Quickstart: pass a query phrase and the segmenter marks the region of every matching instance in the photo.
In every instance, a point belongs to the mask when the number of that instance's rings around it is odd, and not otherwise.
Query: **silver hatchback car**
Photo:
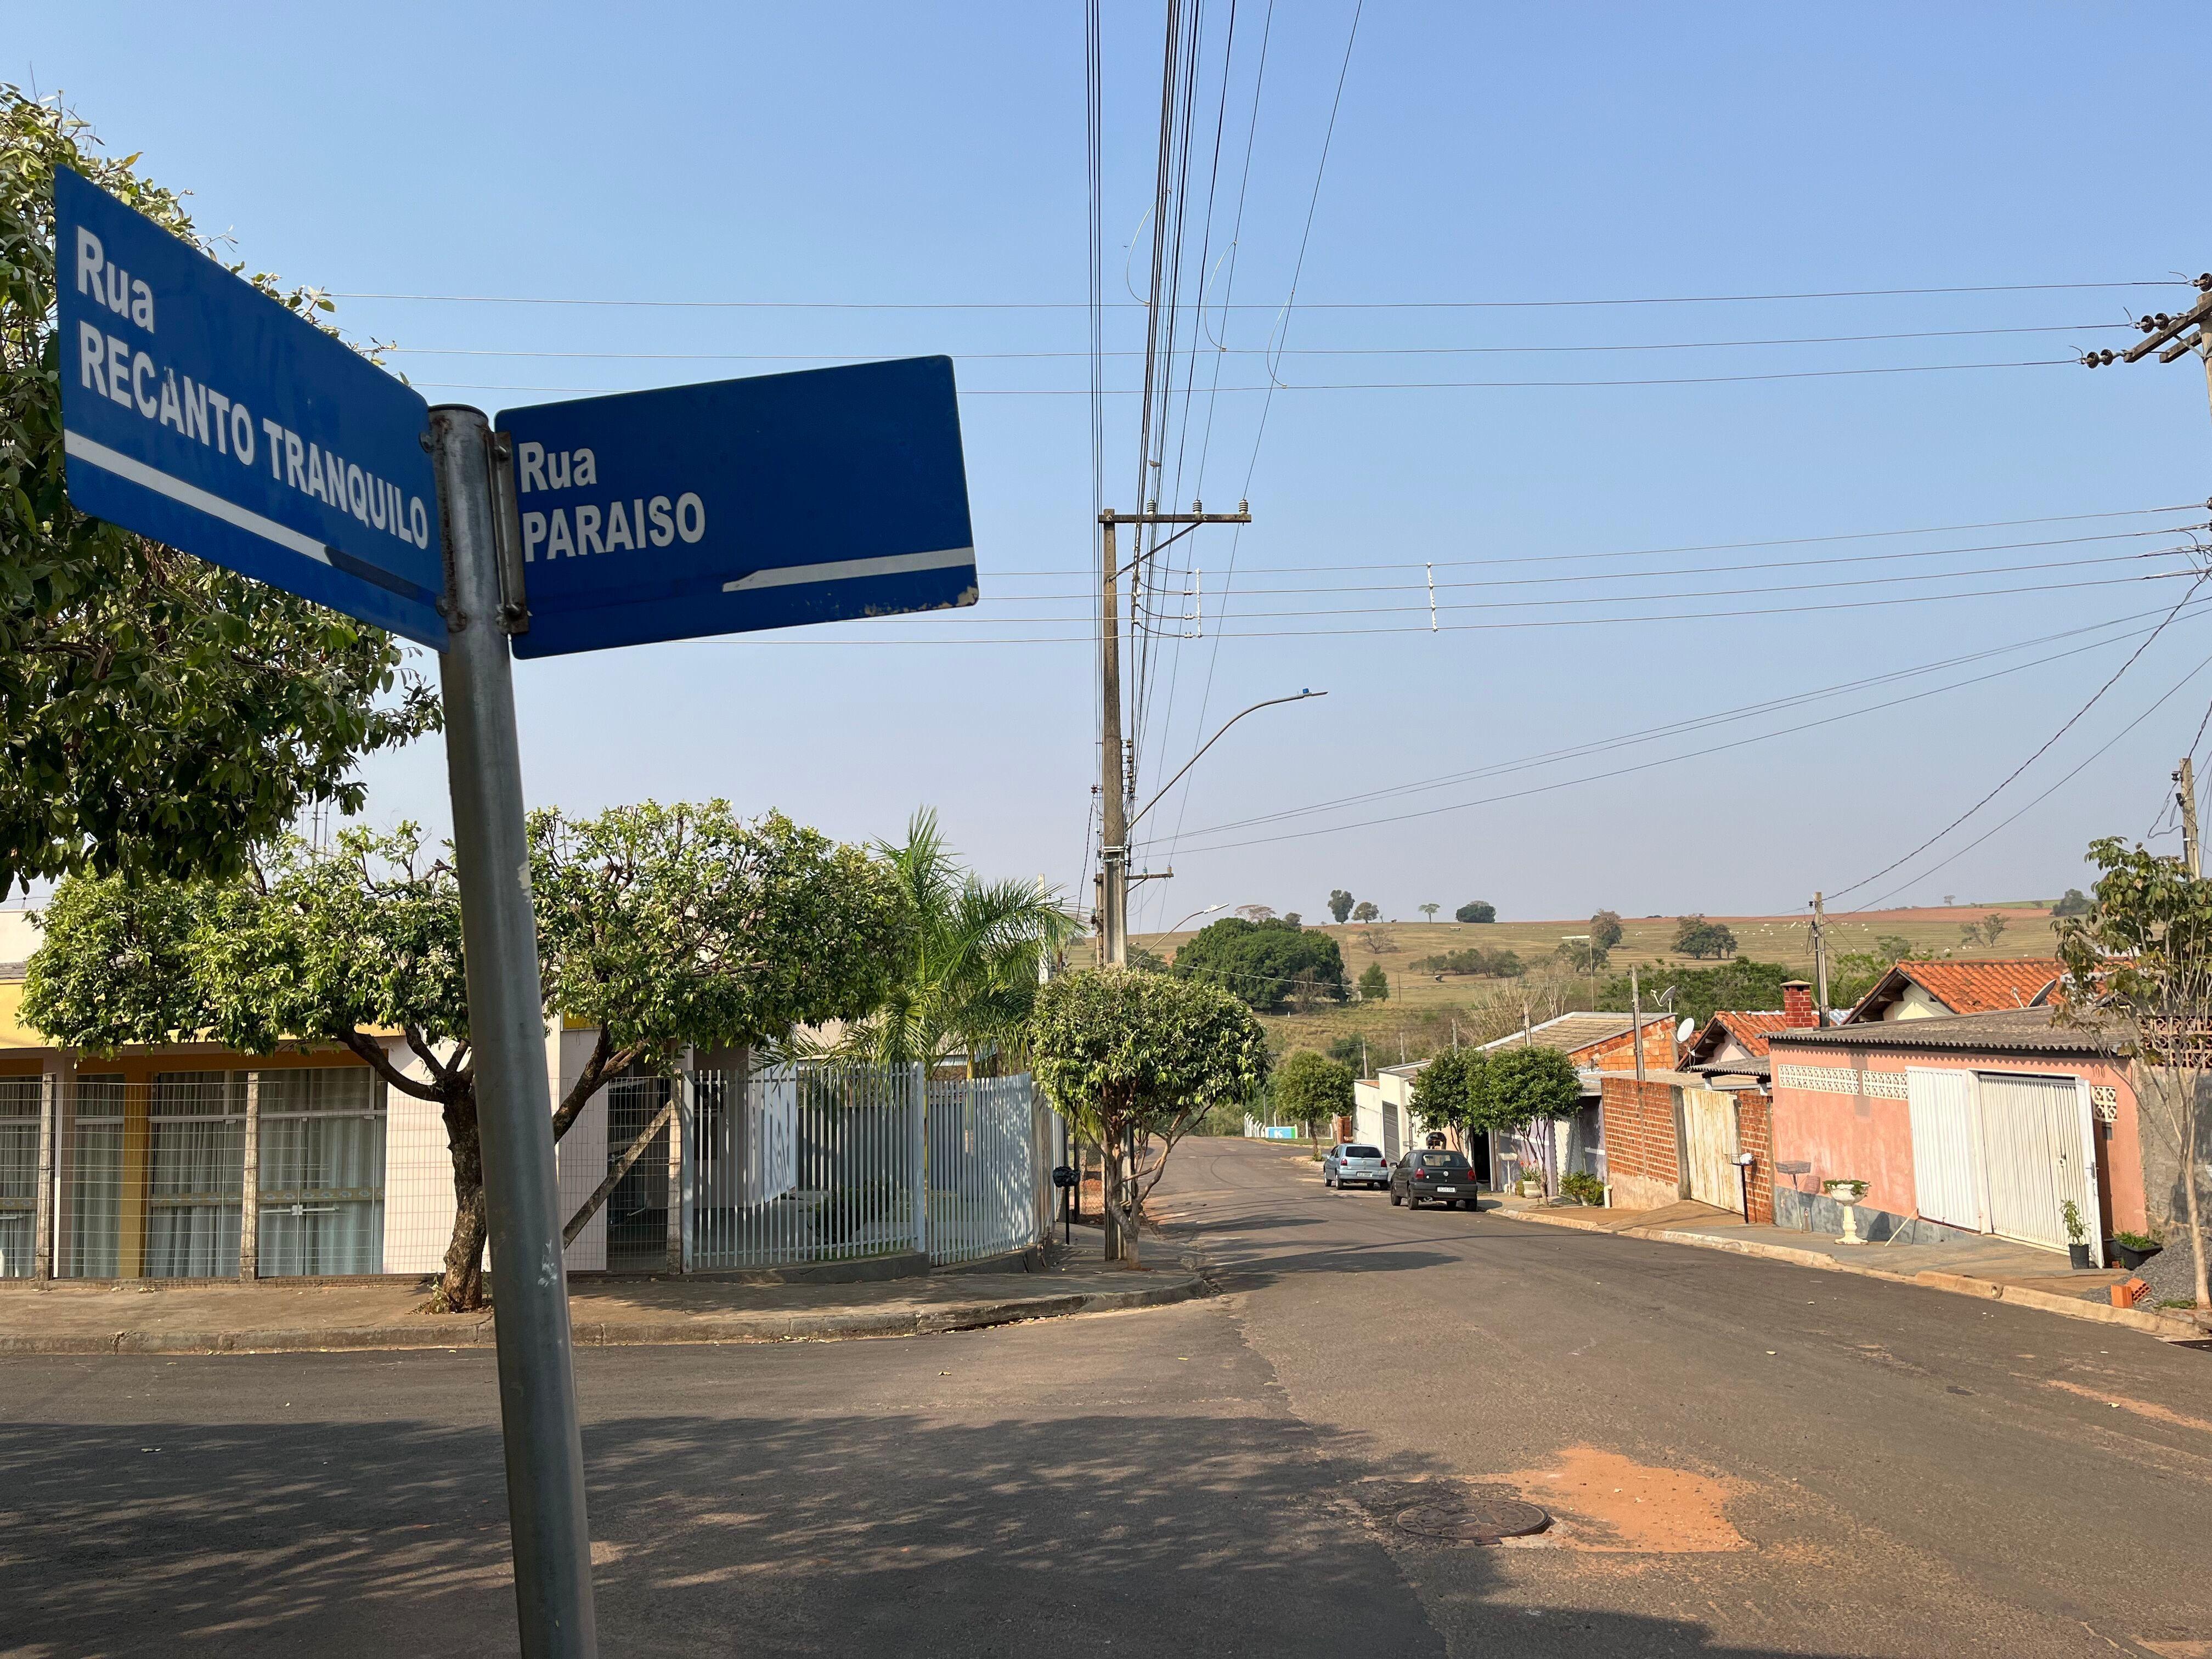
[[[1352,1186],[1387,1188],[1390,1179],[1390,1165],[1379,1149],[1371,1146],[1348,1143],[1335,1146],[1323,1158],[1324,1187],[1340,1190]]]

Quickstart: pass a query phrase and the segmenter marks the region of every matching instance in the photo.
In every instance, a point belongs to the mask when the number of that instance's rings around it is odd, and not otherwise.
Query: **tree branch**
[[[340,1040],[344,1046],[361,1058],[389,1085],[413,1097],[429,1102],[441,1102],[446,1097],[444,1090],[436,1084],[427,1084],[410,1077],[391,1063],[389,1054],[382,1043],[355,1030],[343,1034]]]

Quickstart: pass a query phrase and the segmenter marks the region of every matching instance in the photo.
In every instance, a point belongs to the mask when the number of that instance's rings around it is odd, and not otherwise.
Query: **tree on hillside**
[[[287,840],[244,880],[185,884],[77,878],[64,884],[45,915],[45,941],[28,969],[23,1018],[58,1042],[100,1052],[198,1032],[243,1054],[275,1053],[289,1044],[336,1043],[350,1049],[392,1089],[440,1107],[452,1158],[457,1211],[436,1303],[453,1311],[481,1307],[486,1217],[457,890],[450,854],[406,825],[389,836],[349,829],[328,854]],[[665,1070],[683,1048],[759,1044],[801,1023],[862,1015],[879,997],[905,921],[901,894],[874,860],[775,815],[744,823],[722,802],[698,807],[625,806],[583,822],[534,813],[529,830],[548,1019],[568,1016],[602,1028],[585,1071],[554,1109],[556,1139],[605,1083],[633,1066]],[[405,1052],[395,1059],[380,1035],[399,1031]]]
[[[1456,921],[1468,924],[1494,923],[1497,919],[1496,907],[1490,902],[1478,900],[1463,904],[1455,913]]]
[[[847,1026],[837,1051],[874,1064],[900,1066],[965,1054],[971,1074],[996,1073],[1007,1050],[1017,1052],[1038,984],[1039,954],[1055,951],[1073,934],[1074,921],[1036,881],[1018,879],[986,884],[957,862],[945,842],[933,811],[915,811],[902,842],[879,842],[873,849],[902,896],[906,918],[884,994],[872,1012]],[[1152,971],[1166,965],[1152,955]]]
[[[1785,964],[1758,962],[1740,956],[1730,963],[1702,969],[1674,964],[1644,963],[1640,969],[1640,994],[1646,1014],[1663,1006],[1702,1025],[1719,1009],[1779,1010],[1783,1004],[1781,985],[1801,975]],[[1622,973],[1604,982],[1596,997],[1600,1007],[1625,1012],[1631,1007],[1632,988],[1628,975]]]
[[[2191,877],[2180,862],[2109,837],[2092,843],[2088,858],[2100,870],[2091,913],[2059,921],[2057,950],[2064,967],[2063,1019],[2107,1031],[2116,1048],[2132,1052],[2139,1117],[2149,1141],[2172,1162],[2171,1183],[2164,1194],[2150,1195],[2171,1219],[2177,1198],[2193,1256],[2195,1304],[2211,1308],[2202,1192],[2209,1079],[2212,1075],[2212,880]]]
[[[1352,914],[1353,921],[1368,922],[1380,920],[1381,913],[1378,907],[1371,901],[1360,901],[1354,908]]]
[[[1619,915],[1608,909],[1599,909],[1589,919],[1589,945],[1601,956],[1619,945],[1624,935],[1623,923]]]
[[[1517,953],[1509,949],[1472,946],[1416,959],[1409,965],[1414,971],[1433,973],[1440,978],[1447,975],[1516,978],[1525,975],[1528,968]]]
[[[2051,907],[2051,915],[2054,921],[2087,915],[2094,908],[2092,901],[2078,888],[2069,888],[2063,897]]]
[[[1389,978],[1385,970],[1377,963],[1368,967],[1358,977],[1358,988],[1361,999],[1366,1001],[1381,1001],[1388,1000],[1389,994]]]
[[[1277,1011],[1293,997],[1342,1002],[1347,994],[1341,950],[1336,939],[1322,932],[1304,929],[1279,919],[1255,923],[1236,916],[1219,920],[1200,931],[1177,950],[1170,971],[1178,979],[1197,979],[1217,984],[1258,1011]]]
[[[364,796],[357,761],[437,727],[440,710],[434,695],[386,634],[78,513],[67,500],[60,409],[52,190],[55,169],[70,167],[204,252],[178,197],[102,155],[82,120],[0,84],[0,896],[17,884],[82,871],[181,878],[239,875],[253,846],[273,840],[318,802],[358,812]],[[309,289],[281,290],[272,276],[254,275],[253,285],[310,322],[331,305]]]
[[[1440,903],[1434,902],[1427,902],[1418,906],[1427,921],[1432,922],[1435,915],[1442,908]]]
[[[1256,903],[1248,903],[1237,906],[1235,915],[1247,921],[1256,923],[1275,919],[1276,914],[1271,907]]]
[[[1328,909],[1339,926],[1346,923],[1351,913],[1354,901],[1352,895],[1345,890],[1332,890],[1328,901]]]
[[[1877,934],[1874,942],[1875,954],[1887,957],[1892,963],[1910,958],[1913,953],[1913,947],[1909,939],[1900,935]],[[2087,901],[2083,906],[2086,912]]]
[[[1178,1140],[1214,1109],[1250,1102],[1268,1077],[1268,1054],[1264,1033],[1251,1012],[1238,1000],[1211,985],[1109,968],[1065,975],[1040,988],[1029,1026],[1028,1044],[1036,1079],[1081,1134],[1105,1151],[1106,1255],[1110,1260],[1139,1261],[1138,1234],[1145,1200],[1157,1184]],[[1124,1171],[1125,1148],[1134,1144],[1133,1167]]]
[[[1578,976],[1588,976],[1599,972],[1607,965],[1608,952],[1589,939],[1571,939],[1562,941],[1555,954],[1567,971]]]
[[[1352,1066],[1310,1049],[1295,1050],[1279,1063],[1268,1084],[1269,1098],[1275,1121],[1286,1123],[1323,1124],[1338,1116],[1350,1116],[1355,1109],[1354,1080]]]
[[[1723,925],[1709,921],[1703,915],[1680,917],[1671,948],[1677,953],[1698,959],[1719,958],[1735,951],[1737,944],[1734,933]]]

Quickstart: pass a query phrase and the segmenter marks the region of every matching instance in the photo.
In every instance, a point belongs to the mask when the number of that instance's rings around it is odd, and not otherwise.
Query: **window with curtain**
[[[121,1075],[79,1073],[70,1086],[72,1106],[69,1139],[68,1210],[57,1272],[67,1277],[111,1278],[118,1276],[124,1121],[124,1081]]]
[[[264,1071],[259,1074],[259,1272],[264,1276],[372,1274],[382,1272],[386,1106],[384,1085],[363,1066]]]
[[[33,1076],[0,1078],[0,1277],[27,1277],[32,1273],[37,1179],[37,1158],[42,1079]]]
[[[153,1278],[234,1278],[238,1271],[243,1185],[245,1113],[245,1073],[203,1071],[155,1073],[149,1099],[147,1276]]]

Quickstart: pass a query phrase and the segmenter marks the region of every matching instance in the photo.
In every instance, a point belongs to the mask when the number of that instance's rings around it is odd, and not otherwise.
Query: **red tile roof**
[[[1914,981],[1953,1013],[1962,1015],[2014,1010],[2032,1006],[2051,988],[2062,973],[2062,963],[2056,957],[1967,961],[1900,961],[1852,1013],[1854,1023],[1875,1016],[1903,992],[1900,978]]]
[[[1789,1017],[1782,1012],[1722,1010],[1716,1012],[1714,1018],[1726,1027],[1729,1034],[1754,1056],[1765,1056],[1769,1053],[1767,1039],[1771,1032],[1789,1028]]]

